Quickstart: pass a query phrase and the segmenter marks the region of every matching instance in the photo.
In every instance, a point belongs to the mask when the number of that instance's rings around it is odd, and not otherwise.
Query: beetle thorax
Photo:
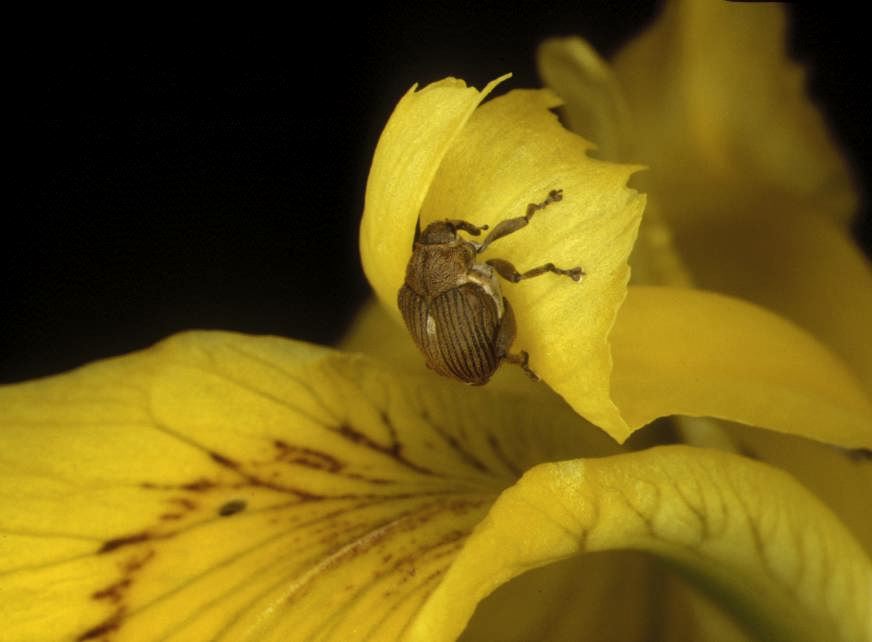
[[[406,275],[406,284],[418,294],[426,299],[432,299],[457,286],[458,280],[468,274],[475,264],[475,248],[468,242],[455,238],[452,242],[440,244],[415,244],[413,255],[408,265]]]

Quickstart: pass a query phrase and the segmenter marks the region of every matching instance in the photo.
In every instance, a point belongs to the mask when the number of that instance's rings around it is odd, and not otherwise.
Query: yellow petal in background
[[[429,190],[420,211],[422,227],[435,219],[454,218],[492,226],[501,220],[524,215],[529,204],[543,201],[551,190],[563,189],[563,199],[540,211],[523,230],[499,240],[482,255],[482,261],[495,257],[511,261],[520,272],[550,262],[565,268],[581,267],[586,274],[579,283],[550,273],[503,289],[517,317],[518,331],[513,351],[527,350],[531,367],[555,390],[569,400],[576,411],[617,438],[624,439],[629,433],[609,397],[608,383],[611,366],[607,337],[625,294],[629,272],[627,264],[644,207],[644,198],[625,184],[637,167],[608,163],[586,157],[591,144],[563,129],[550,111],[559,101],[548,91],[513,91],[480,106],[456,135],[431,183],[414,186],[415,190]],[[395,311],[395,298],[411,251],[411,238],[417,212],[409,208],[391,210],[390,221],[369,208],[369,196],[361,230],[380,229],[404,238],[396,243],[376,241],[372,234],[362,234],[361,247],[365,263],[384,265],[381,269],[366,272],[381,301]],[[409,129],[407,135],[381,139],[379,150],[401,157],[405,149],[423,145],[420,131]],[[380,170],[371,176],[368,191],[385,190],[383,183],[396,180]],[[397,129],[389,122],[385,132]]]
[[[596,157],[615,162],[625,162],[640,158],[634,147],[646,132],[637,132],[619,81],[610,65],[584,40],[578,37],[547,39],[537,49],[537,66],[544,83],[566,100],[560,111],[571,130],[596,143]],[[668,203],[649,200],[639,232],[639,236],[630,258],[632,284],[651,284],[690,285],[691,281],[681,258],[675,248],[671,230],[658,208],[669,207]],[[649,171],[658,174],[657,157],[649,157],[647,161],[655,164]],[[644,180],[644,172],[635,180]]]
[[[461,631],[445,625],[443,613],[458,614],[457,621],[471,616],[475,603],[512,578],[530,570],[582,553],[620,549],[643,550],[662,558],[717,598],[760,639],[800,641],[840,640],[849,641],[872,640],[872,563],[835,516],[792,478],[776,469],[730,454],[675,445],[608,458],[545,464],[532,469],[499,499],[469,539],[451,569],[419,615],[410,631],[412,640],[450,639]]]
[[[680,225],[683,220],[733,215],[737,212],[778,211],[787,215],[812,211],[845,223],[856,210],[857,198],[851,175],[821,116],[806,94],[804,71],[788,57],[785,8],[775,3],[742,3],[705,0],[677,0],[668,4],[652,26],[618,53],[613,64],[635,125],[633,154],[627,160],[650,163],[652,171],[638,179],[672,224]]]
[[[850,172],[819,113],[806,95],[802,70],[787,57],[785,8],[775,5],[684,0],[669,2],[654,25],[620,51],[611,69],[579,38],[553,39],[539,47],[539,65],[543,79],[567,100],[566,114],[574,129],[595,141],[616,139],[614,130],[623,127],[622,146],[606,145],[611,160],[647,162],[651,169],[633,180],[649,192],[650,201],[631,260],[634,282],[700,287],[743,298],[765,307],[805,329],[840,358],[872,398],[872,348],[866,327],[872,315],[872,269],[843,228],[856,206],[857,196]],[[792,422],[782,417],[781,426],[806,424],[803,434],[823,440],[840,433],[835,416],[814,427],[810,414]],[[623,354],[638,368],[641,360],[632,352],[646,349],[644,319],[637,319],[638,340]],[[675,321],[690,341],[705,339],[707,328],[690,328],[674,308]],[[683,384],[673,379],[672,391],[662,384],[663,399],[682,395]],[[632,413],[638,398],[618,405]],[[689,386],[694,388],[694,372],[687,371]],[[719,393],[714,390],[703,396],[715,401]],[[695,403],[695,413],[712,413]],[[792,386],[787,379],[769,384]],[[770,346],[757,344],[764,354]]]
[[[710,642],[746,642],[750,638],[739,630],[734,620],[704,594],[689,585],[656,558],[638,551],[616,550],[575,556],[528,571],[501,586],[481,602],[460,638],[460,642],[475,642],[495,640],[502,642],[528,642],[532,640],[552,642],[576,642],[580,639],[615,642],[686,642],[690,640]]]
[[[560,404],[534,408],[523,400],[478,388],[459,398],[451,382],[396,377],[363,359],[291,341],[220,333],[186,333],[141,353],[94,364],[62,376],[0,389],[0,611],[4,639],[40,642],[47,640],[286,640],[316,636],[323,640],[396,639],[441,578],[465,538],[501,490],[532,464],[557,458],[617,452],[610,440]]]
[[[872,319],[872,270],[867,259],[856,245],[833,221],[821,216],[767,212],[765,216],[751,215],[716,221],[688,221],[675,230],[686,262],[699,286],[744,298],[768,308],[800,325],[840,356],[854,371],[872,397],[872,343],[869,336],[869,326]]]
[[[865,549],[868,555],[872,556],[872,512],[868,509],[869,493],[872,488],[872,453],[868,450],[847,450],[810,440],[730,423],[726,429],[742,454],[756,458],[789,472],[820,498],[845,524]]]
[[[663,604],[658,604],[654,591],[659,580],[657,568],[647,556],[631,551],[611,551],[604,553],[572,557],[528,572],[501,586],[478,605],[472,618],[460,638],[460,642],[477,642],[495,640],[502,642],[525,642],[533,640],[552,642],[573,642],[580,639],[622,642],[654,640],[654,628]]]
[[[546,86],[555,90],[566,101],[563,109],[568,127],[596,144],[596,156],[617,162],[630,158],[633,142],[633,123],[620,85],[611,68],[586,41],[578,37],[548,39],[540,45],[537,52],[537,64],[540,75]]]
[[[419,90],[415,86],[400,100],[385,128],[375,151],[366,190],[365,211],[360,230],[361,258],[369,282],[385,285],[375,289],[381,300],[393,310],[396,306],[396,293],[401,286],[419,212],[434,175],[446,151],[476,107],[508,75],[493,81],[481,91],[468,87],[461,79],[447,78]]]
[[[801,329],[774,314],[740,300],[702,291],[661,287],[633,287],[622,309],[611,338],[615,363],[613,382],[614,398],[632,427],[637,428],[657,417],[676,414],[717,417],[807,437],[849,448],[872,447],[872,405],[863,387],[851,370],[832,352]]]

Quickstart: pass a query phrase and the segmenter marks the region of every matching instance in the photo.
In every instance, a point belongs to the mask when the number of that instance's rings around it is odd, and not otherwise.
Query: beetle
[[[528,204],[525,216],[503,220],[490,231],[481,243],[459,237],[459,230],[475,236],[488,229],[486,225],[478,226],[463,220],[448,219],[431,223],[421,232],[419,225],[407,269],[404,284],[398,292],[398,305],[410,334],[425,357],[427,366],[440,374],[473,385],[483,385],[490,379],[503,359],[518,365],[533,379],[539,379],[528,365],[529,357],[525,350],[515,354],[508,352],[516,334],[515,316],[509,303],[502,295],[497,275],[513,283],[550,272],[579,281],[584,274],[581,268],[562,269],[548,263],[521,273],[508,261],[494,258],[479,264],[475,259],[495,241],[527,226],[535,213],[564,197],[561,189],[550,191],[544,202]]]

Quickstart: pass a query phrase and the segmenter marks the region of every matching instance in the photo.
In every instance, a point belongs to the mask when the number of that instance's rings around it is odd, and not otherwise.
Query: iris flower
[[[579,39],[548,42],[540,52],[544,78],[565,100],[569,123],[601,147],[561,127],[552,111],[562,102],[552,90],[514,90],[485,101],[503,78],[479,91],[454,78],[410,90],[398,103],[374,153],[361,229],[361,260],[379,301],[363,311],[341,351],[280,338],[209,332],[179,334],[145,351],[0,390],[0,607],[4,640],[456,640],[697,639],[872,640],[872,531],[868,508],[872,442],[871,359],[858,326],[870,309],[869,269],[844,232],[855,198],[846,170],[783,51],[783,15],[778,8],[675,3],[609,67]],[[504,287],[518,320],[515,350],[526,350],[542,384],[505,365],[488,386],[472,388],[428,372],[401,324],[395,302],[418,219],[463,218],[480,225],[519,215],[555,188],[565,196],[486,252],[525,268],[549,261],[586,271],[580,283],[550,275]],[[654,419],[678,415],[686,444],[671,443],[671,427]]]

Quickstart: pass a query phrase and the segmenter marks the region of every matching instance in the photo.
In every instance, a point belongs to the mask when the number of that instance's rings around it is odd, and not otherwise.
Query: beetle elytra
[[[480,244],[458,236],[459,230],[476,237],[489,227],[475,225],[463,220],[444,220],[431,223],[416,236],[404,283],[398,294],[398,305],[410,333],[430,368],[442,375],[475,385],[486,384],[503,359],[519,365],[533,378],[539,379],[528,365],[527,352],[509,353],[516,331],[514,314],[509,303],[502,295],[497,275],[514,283],[550,272],[579,281],[584,274],[581,268],[562,269],[549,262],[521,273],[508,261],[495,258],[478,264],[476,257],[495,241],[525,227],[536,212],[562,199],[562,190],[552,190],[543,202],[528,204],[525,216],[503,220],[492,229]]]

